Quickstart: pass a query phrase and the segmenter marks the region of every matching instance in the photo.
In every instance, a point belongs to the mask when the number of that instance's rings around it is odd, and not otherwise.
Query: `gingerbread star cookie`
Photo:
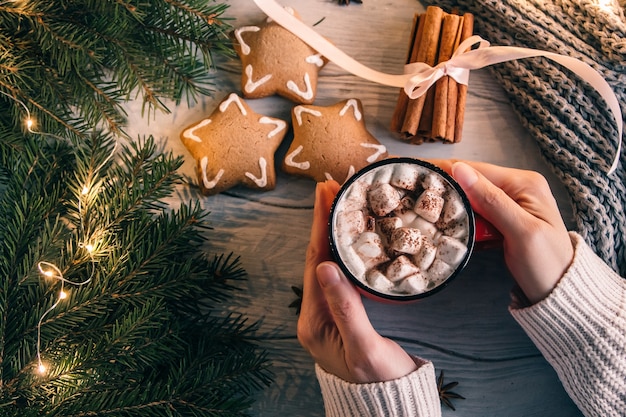
[[[361,103],[358,99],[348,99],[327,107],[308,105],[300,105],[292,108],[292,118],[294,137],[283,161],[282,168],[286,173],[309,177],[318,182],[333,179],[340,183],[344,182],[360,169],[378,160],[386,158],[388,154],[386,148],[373,136],[366,129],[363,117],[363,111]]]
[[[235,29],[233,33],[235,39],[234,47],[242,62],[242,73],[241,84],[244,98],[260,98],[277,94],[282,96],[296,103],[312,104],[316,96],[318,72],[328,61],[296,36],[269,18],[260,26],[246,26]],[[286,8],[289,12],[298,17],[295,11],[290,8]]]
[[[233,93],[223,100],[210,116],[184,129],[180,136],[181,140],[197,162],[197,174],[199,186],[204,194],[211,195],[219,193],[239,184],[255,189],[270,190],[274,188],[276,179],[274,164],[274,155],[287,131],[287,123],[282,120],[264,116],[256,113],[237,95]]]

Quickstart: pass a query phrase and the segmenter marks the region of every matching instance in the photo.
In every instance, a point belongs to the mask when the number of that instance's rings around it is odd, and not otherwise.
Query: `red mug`
[[[463,270],[474,250],[502,245],[502,237],[495,227],[474,212],[464,191],[450,175],[437,166],[419,159],[402,157],[382,160],[367,166],[355,174],[342,185],[332,204],[329,222],[330,247],[335,260],[345,274],[356,286],[360,293],[373,300],[396,303],[413,302],[432,295],[447,287]],[[408,198],[403,201],[421,201],[420,206],[427,210],[423,216],[427,217],[430,209],[439,220],[418,218],[420,225],[439,240],[432,264],[423,271],[407,259],[416,259],[420,254],[416,252],[409,255],[397,250],[397,244],[391,244],[387,234],[380,230],[384,222],[398,224],[398,220],[394,219],[396,211],[385,212],[385,205],[393,206],[403,193]],[[429,208],[417,194],[432,190],[440,193],[440,198],[432,197],[438,208]],[[442,201],[455,207],[454,219],[438,228],[437,224],[444,218]],[[352,247],[358,244],[364,235],[367,243],[358,247],[367,255],[362,258]],[[388,197],[383,193],[381,198],[371,200],[373,194],[384,188],[392,190]],[[388,277],[391,268],[414,275]],[[419,283],[423,288],[418,291],[413,283]],[[444,238],[447,246],[445,251],[441,248]],[[454,263],[445,263],[453,257]],[[425,278],[434,269],[438,269],[430,274],[431,278]],[[434,259],[439,259],[436,268]],[[423,184],[429,180],[428,188]],[[412,282],[403,281],[411,277]],[[411,241],[407,237],[403,243]],[[416,291],[406,291],[407,287]],[[399,195],[395,195],[393,190],[398,191]]]

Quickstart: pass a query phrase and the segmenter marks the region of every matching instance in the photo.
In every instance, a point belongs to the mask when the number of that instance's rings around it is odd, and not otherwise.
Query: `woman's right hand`
[[[444,161],[435,161],[445,170],[451,173],[467,195],[474,210],[497,228],[503,234],[505,261],[512,275],[530,303],[534,304],[548,296],[568,268],[573,258],[573,246],[546,178],[537,172],[501,167],[485,163]]]

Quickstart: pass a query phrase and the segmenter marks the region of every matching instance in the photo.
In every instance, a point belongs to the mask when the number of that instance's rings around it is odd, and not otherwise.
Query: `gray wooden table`
[[[474,253],[466,270],[449,288],[431,299],[407,306],[386,305],[365,301],[370,318],[380,333],[395,339],[411,353],[432,360],[437,371],[445,370],[446,380],[460,382],[455,391],[467,398],[455,402],[457,411],[443,409],[446,416],[580,416],[579,412],[564,391],[554,372],[507,311],[512,281],[506,270],[499,249]],[[251,414],[261,416],[323,416],[323,406],[314,372],[314,363],[298,343],[295,335],[297,316],[289,304],[296,299],[291,286],[301,286],[305,253],[310,229],[315,183],[311,180],[289,176],[279,172],[276,190],[263,193],[240,188],[213,197],[203,197],[192,187],[182,188],[170,204],[175,208],[181,201],[199,200],[210,213],[213,229],[208,232],[208,252],[235,252],[250,276],[228,307],[245,314],[252,320],[261,320],[262,343],[269,351],[276,383],[259,394]],[[572,224],[568,198],[543,161],[535,142],[520,124],[504,94],[485,68],[471,73],[462,143],[452,145],[435,144],[411,145],[400,141],[388,128],[399,90],[356,78],[330,62],[321,72],[316,105],[329,105],[346,98],[357,98],[362,100],[367,129],[388,147],[390,154],[428,158],[463,158],[537,170],[548,176],[568,224]],[[352,57],[371,68],[388,73],[400,73],[406,57],[413,14],[425,10],[417,0],[364,0],[364,4],[339,5],[333,0],[282,0],[281,4],[294,7],[310,26],[321,20],[315,29]],[[164,149],[185,156],[184,173],[195,182],[195,162],[179,140],[181,130],[211,113],[219,101],[231,92],[240,93],[240,61],[236,58],[220,62],[215,74],[216,94],[192,106],[170,104],[171,114],[159,114],[149,121],[142,117],[140,103],[129,103],[130,125],[128,131],[132,136],[152,134],[162,142]],[[261,21],[265,17],[251,0],[231,0],[228,13],[236,27]],[[254,110],[265,115],[290,120],[291,103],[280,97],[247,101]],[[275,158],[279,161],[287,149],[283,145]]]

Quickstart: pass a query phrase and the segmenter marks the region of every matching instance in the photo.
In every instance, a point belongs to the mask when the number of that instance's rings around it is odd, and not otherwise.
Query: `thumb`
[[[469,165],[462,162],[457,162],[452,167],[452,175],[459,184],[466,194],[473,209],[499,230],[504,235],[513,232],[517,232],[517,228],[524,224],[522,217],[526,214],[513,199],[497,186],[479,172]]]
[[[317,266],[317,278],[324,294],[330,311],[344,343],[349,350],[352,346],[356,348],[372,337],[372,333],[376,333],[371,324],[368,317],[359,294],[355,287],[348,280],[342,272],[334,262],[323,262]]]

